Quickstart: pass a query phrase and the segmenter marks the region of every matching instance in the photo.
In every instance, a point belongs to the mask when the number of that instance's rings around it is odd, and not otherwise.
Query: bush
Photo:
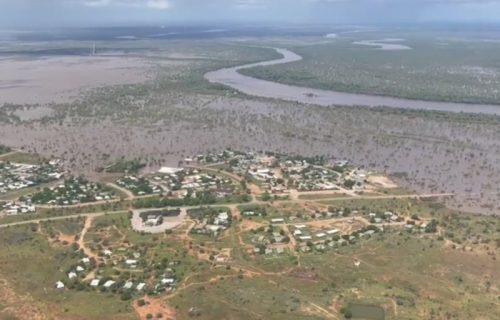
[[[145,299],[139,299],[137,303],[138,306],[141,307],[145,305],[147,303],[143,300]]]
[[[127,301],[131,299],[132,297],[131,293],[129,292],[123,292],[120,297],[121,300],[123,301]]]

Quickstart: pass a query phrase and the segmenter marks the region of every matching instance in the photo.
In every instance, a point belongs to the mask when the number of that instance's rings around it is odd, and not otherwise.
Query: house
[[[100,279],[94,279],[90,282],[90,286],[92,287],[96,287],[99,286],[100,282]]]
[[[276,236],[272,239],[274,239],[274,242],[278,243],[282,243],[284,239],[284,237],[280,235]]]
[[[133,283],[132,281],[128,281],[124,284],[123,289],[131,289],[133,287]]]
[[[139,283],[136,288],[137,291],[142,291],[146,285],[145,283]]]
[[[340,231],[336,229],[330,229],[332,230],[328,230],[326,233],[329,235],[334,235],[338,233]]]
[[[322,244],[318,244],[315,246],[316,250],[321,250],[319,251],[325,250],[325,246]]]
[[[144,224],[147,226],[153,227],[154,226],[158,226],[160,224],[161,218],[162,217],[152,215],[150,216],[148,216],[146,222]]]
[[[164,285],[171,285],[175,283],[175,279],[171,278],[165,278],[161,280],[161,283]]]
[[[319,233],[315,235],[317,236],[315,237],[322,238],[326,236],[326,233]]]
[[[108,249],[107,249],[103,251],[103,254],[108,257],[112,255],[112,252]]]
[[[129,266],[133,266],[137,265],[137,260],[131,259],[127,259],[125,262],[125,264]]]
[[[312,239],[312,237],[310,236],[301,236],[298,238],[302,241],[307,241]]]
[[[59,281],[57,281],[55,286],[57,290],[58,289],[63,289],[65,286],[63,282]]]
[[[227,225],[228,223],[229,216],[227,212],[220,212],[216,218],[215,217],[214,224],[217,225]]]
[[[76,267],[76,272],[81,272],[85,270],[83,267],[79,266]]]
[[[274,224],[281,224],[285,222],[284,218],[273,218],[275,219],[271,219],[271,223]]]
[[[74,272],[70,272],[69,274],[68,272],[68,277],[69,279],[73,279],[77,277],[77,274]]]
[[[105,288],[109,288],[113,286],[115,283],[115,281],[111,280],[109,280],[105,282],[104,286]]]
[[[80,260],[80,261],[85,264],[89,264],[90,263],[90,259],[87,257],[83,258]]]
[[[311,250],[309,246],[302,246],[301,248],[300,246],[300,251],[303,252],[309,252]]]
[[[183,168],[167,167],[161,167],[158,172],[160,173],[167,174],[175,174],[184,170]]]

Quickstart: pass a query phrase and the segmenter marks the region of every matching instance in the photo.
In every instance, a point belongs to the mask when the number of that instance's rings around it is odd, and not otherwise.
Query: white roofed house
[[[86,264],[90,263],[90,259],[87,257],[85,257],[80,260],[80,261],[85,264]]]
[[[157,172],[167,174],[174,174],[180,172],[184,170],[183,168],[167,167],[163,167]]]
[[[133,287],[133,283],[132,281],[128,281],[124,284],[123,289],[131,289]]]
[[[284,218],[273,218],[275,219],[271,219],[271,224],[281,224],[285,222]]]
[[[92,287],[96,287],[99,286],[100,282],[100,279],[94,279],[90,282],[90,286]]]
[[[146,284],[147,283],[139,283],[136,288],[137,291],[141,291],[145,288]]]
[[[229,216],[227,212],[222,212],[218,214],[218,215],[214,220],[214,224],[217,225],[227,225],[229,221]]]
[[[138,262],[136,261],[138,260],[131,259],[127,259],[125,262],[126,265],[132,268],[135,268],[136,267]]]

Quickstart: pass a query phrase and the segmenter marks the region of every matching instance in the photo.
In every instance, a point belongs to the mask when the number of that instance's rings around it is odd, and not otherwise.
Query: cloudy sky
[[[387,22],[387,23],[440,21],[477,22],[500,22],[500,0],[0,0],[0,27],[44,27],[102,25],[123,25],[129,23],[157,23],[166,24],[171,23],[212,22],[286,22],[309,23],[368,23]]]

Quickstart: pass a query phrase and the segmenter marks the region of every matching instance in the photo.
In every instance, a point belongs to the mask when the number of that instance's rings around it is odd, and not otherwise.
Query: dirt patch
[[[91,249],[86,246],[84,239],[86,234],[92,225],[93,217],[87,217],[85,223],[84,227],[77,242],[79,246],[83,251],[87,257],[92,258],[93,258],[97,260],[100,258],[94,253],[93,253]]]
[[[396,183],[391,180],[387,177],[383,176],[371,176],[368,178],[368,182],[371,184],[380,186],[383,188],[396,188],[398,187]]]
[[[70,235],[61,233],[58,236],[58,240],[62,243],[66,242],[68,245],[72,244],[76,242],[75,240],[75,236],[74,235]]]
[[[162,315],[162,319],[176,319],[176,313],[174,309],[166,304],[161,298],[153,298],[146,296],[142,298],[146,304],[140,307],[137,300],[133,302],[133,306],[136,312],[139,316],[141,320],[148,319],[148,314],[153,315],[153,317],[157,317],[160,313]]]

